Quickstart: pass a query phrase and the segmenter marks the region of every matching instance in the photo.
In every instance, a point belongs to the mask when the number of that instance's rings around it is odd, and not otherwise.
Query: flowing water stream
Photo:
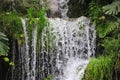
[[[49,19],[50,25],[50,27],[47,27],[42,33],[42,46],[41,53],[45,55],[49,55],[50,56],[50,60],[47,60],[47,58],[46,58],[46,62],[42,64],[45,68],[47,66],[43,65],[46,63],[47,65],[47,61],[50,61],[48,62],[51,66],[51,74],[55,75],[54,76],[54,80],[79,80],[83,77],[84,73],[84,72],[89,61],[92,56],[93,58],[95,51],[95,40],[96,36],[95,35],[95,31],[94,27],[91,23],[90,20],[84,17],[79,17],[81,18],[73,19],[67,19],[53,18],[55,19],[51,18]],[[46,57],[41,57],[44,59]],[[49,49],[46,48],[49,47]],[[45,45],[47,44],[48,46]],[[44,69],[43,70],[44,72]]]
[[[37,34],[37,26],[33,26],[35,27],[32,34],[32,39],[30,40],[28,31],[27,20],[22,18],[21,19],[22,24],[24,32],[25,38],[25,45],[23,44],[19,45],[19,54],[18,61],[20,62],[18,66],[15,66],[12,70],[12,80],[44,80],[44,78],[50,75],[52,75],[54,79],[52,80],[81,80],[84,74],[85,74],[85,70],[89,61],[92,58],[90,57],[94,57],[95,51],[95,40],[96,38],[95,31],[94,27],[91,22],[88,18],[82,16],[82,17],[74,19],[69,19],[67,16],[68,7],[67,4],[69,0],[54,0],[57,1],[55,4],[57,3],[57,7],[59,4],[59,9],[61,13],[62,18],[48,18],[49,24],[49,25],[44,28],[41,34]],[[37,36],[39,36],[41,35],[41,42],[40,40],[41,45],[39,45],[40,47],[40,49],[37,53]],[[15,70],[18,69],[19,71],[18,75],[16,77]],[[13,60],[15,61],[15,56],[13,56]],[[55,6],[50,7],[54,10],[54,8]],[[50,3],[54,3],[55,2],[52,2]]]

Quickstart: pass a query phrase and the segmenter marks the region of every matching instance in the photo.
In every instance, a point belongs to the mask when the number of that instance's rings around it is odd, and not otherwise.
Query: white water
[[[50,25],[50,27],[49,27],[42,32],[42,46],[41,53],[44,52],[47,54],[50,54],[51,59],[50,63],[52,67],[51,69],[54,76],[54,80],[79,80],[83,77],[86,67],[89,62],[90,58],[93,57],[94,53],[95,53],[94,48],[95,50],[95,38],[96,38],[95,34],[95,30],[93,24],[92,26],[90,20],[84,17],[80,17],[80,18],[68,20],[57,18],[53,18],[49,19]],[[47,46],[46,45],[49,41],[49,49],[51,50],[47,50]],[[49,39],[47,36],[49,32]],[[42,67],[45,67],[44,64]],[[43,69],[44,72],[44,68]],[[43,58],[44,60],[44,57]]]
[[[12,77],[12,80],[44,80],[45,77],[52,74],[54,78],[54,80],[81,80],[85,72],[86,67],[89,62],[90,58],[94,56],[95,52],[95,40],[96,38],[94,26],[91,24],[90,20],[85,17],[82,17],[74,19],[68,19],[67,14],[68,9],[67,2],[68,4],[69,0],[49,0],[53,5],[50,7],[52,12],[54,13],[58,10],[60,10],[62,18],[50,18],[48,19],[50,24],[49,26],[45,27],[43,31],[42,32],[42,36],[41,34],[37,34],[37,26],[32,26],[36,28],[34,28],[32,34],[32,38],[30,41],[28,30],[27,30],[29,26],[27,26],[27,20],[22,18],[21,19],[22,24],[25,37],[25,45],[21,46],[19,50],[19,55],[20,53],[19,60],[21,65],[19,65],[20,71],[19,76],[17,76],[17,78]],[[37,55],[36,49],[37,41],[37,35],[41,35],[41,39],[40,50]],[[15,67],[16,70],[19,67]]]
[[[84,74],[84,72],[89,61],[90,60],[85,60],[77,58],[70,58],[67,63],[64,69],[63,68],[64,74],[63,76],[65,76],[61,79],[64,80],[81,80]]]
[[[37,41],[37,32],[37,26],[33,26],[36,27],[33,29],[31,42],[30,44],[30,39],[28,35],[28,28],[27,23],[26,25],[27,20],[22,18],[21,19],[23,26],[24,33],[25,37],[25,45],[22,44],[19,49],[19,59],[20,65],[14,68],[15,70],[19,69],[19,76],[14,76],[17,74],[12,74],[12,80],[44,80],[45,77],[52,74],[54,78],[54,80],[81,80],[85,72],[86,67],[89,62],[90,58],[94,56],[95,52],[95,40],[96,36],[95,35],[95,31],[94,27],[91,23],[89,19],[85,17],[79,17],[81,18],[72,19],[68,19],[52,18],[48,18],[50,26],[45,27],[41,35],[42,35],[41,38],[40,53],[39,51],[37,55],[36,49]],[[15,72],[14,69],[13,72]]]
[[[25,52],[23,48],[23,51],[24,53],[21,54],[21,59],[23,64],[22,65],[22,80],[35,80],[36,76],[36,50],[37,36],[37,26],[32,26],[35,27],[32,32],[32,43],[31,41],[32,45],[29,45],[30,40],[28,39],[30,39],[28,35],[29,35],[28,30],[27,31],[28,27],[26,23],[27,19],[25,19],[21,18],[22,26],[23,24],[23,29],[25,37]],[[32,52],[28,51],[31,49],[32,49]]]
[[[59,5],[61,14],[62,19],[63,18],[68,18],[67,14],[68,10],[68,5],[66,4],[70,1],[68,0],[58,0]]]
[[[26,50],[25,50],[25,53],[23,53],[24,56],[23,56],[23,62],[25,62],[24,65],[22,66],[24,69],[23,69],[23,77],[22,77],[22,80],[25,80],[24,74],[25,75],[26,72],[26,80],[29,80],[29,76],[30,76],[30,71],[29,71],[29,62],[30,62],[30,58],[29,58],[29,39],[28,39],[28,31],[27,30],[26,22],[25,19],[21,18],[22,26],[23,27],[24,35],[25,35],[25,48]],[[24,61],[25,60],[25,61]]]
[[[32,38],[32,49],[33,47],[31,57],[31,62],[32,68],[30,72],[31,76],[30,74],[30,79],[28,80],[35,80],[36,79],[35,75],[36,77],[36,48],[37,44],[36,46],[37,42],[37,27],[36,25],[33,31]]]

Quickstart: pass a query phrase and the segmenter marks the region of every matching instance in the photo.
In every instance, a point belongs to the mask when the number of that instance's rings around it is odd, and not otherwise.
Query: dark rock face
[[[82,3],[83,2],[79,2],[82,0],[70,0],[68,4],[69,8],[68,14],[67,12],[68,17],[73,18],[75,18],[85,15],[83,16],[87,15],[89,3],[91,2],[91,0],[87,0]]]

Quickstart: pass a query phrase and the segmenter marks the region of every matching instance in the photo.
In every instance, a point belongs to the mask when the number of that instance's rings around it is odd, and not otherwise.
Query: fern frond
[[[101,38],[103,38],[110,33],[119,29],[120,29],[120,19],[115,20],[117,21],[107,21],[107,25],[104,27],[102,27],[102,26],[98,28],[99,36]]]
[[[111,32],[120,28],[120,19],[116,20],[118,21],[110,21],[108,25],[108,27],[106,31],[106,33],[107,33]]]
[[[115,1],[111,4],[109,4],[103,7],[103,12],[105,12],[105,14],[113,15],[117,15],[120,11],[120,1]]]
[[[111,50],[115,50],[113,51],[118,50],[119,50],[120,46],[119,43],[120,41],[117,39],[110,37],[106,37],[103,42],[104,46],[109,53]]]
[[[0,32],[0,55],[7,55],[9,48],[7,42],[8,44],[8,39],[6,35]]]

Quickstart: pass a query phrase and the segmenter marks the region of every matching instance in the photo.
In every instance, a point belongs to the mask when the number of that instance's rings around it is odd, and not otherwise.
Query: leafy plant
[[[48,75],[45,79],[44,77],[44,80],[53,80],[53,76],[52,75]]]
[[[89,12],[90,16],[92,19],[96,27],[98,39],[102,41],[97,42],[100,43],[98,44],[104,45],[104,50],[108,52],[112,50],[113,49],[112,47],[108,49],[107,47],[108,43],[107,45],[106,42],[110,43],[114,43],[113,42],[111,42],[115,40],[115,44],[117,44],[119,41],[119,36],[118,38],[119,34],[118,36],[120,29],[120,19],[118,13],[119,15],[119,11],[118,11],[120,8],[120,3],[119,5],[120,1],[115,1],[111,4],[103,5],[103,3],[98,2],[100,1],[94,1],[94,0],[90,3],[90,7]],[[114,46],[114,44],[111,45]],[[107,14],[106,12],[107,10]],[[114,8],[111,8],[112,7]]]
[[[29,21],[29,28],[30,34],[33,29],[35,25],[38,26],[38,32],[41,33],[43,28],[44,28],[47,23],[47,19],[45,15],[45,10],[41,9],[42,10],[36,10],[32,8],[29,8],[28,11],[28,17],[30,18]]]
[[[87,67],[86,73],[83,79],[81,80],[114,80],[112,78],[112,74],[113,70],[112,72],[113,64],[113,59],[114,55],[110,55],[108,56],[99,56],[101,57],[91,59],[91,60]]]
[[[103,6],[103,11],[106,13],[104,14],[114,15],[118,15],[118,14],[120,11],[120,1],[115,1],[111,4],[110,4]]]
[[[19,35],[23,33],[22,26],[20,18],[18,14],[14,12],[2,12],[4,13],[0,13],[0,19],[1,25],[0,23],[1,28],[0,26],[0,31],[5,33],[9,36],[7,37],[11,37],[12,35],[12,37],[17,39],[21,36]]]
[[[104,36],[102,37],[106,37],[105,36],[113,31],[115,32],[116,31],[120,30],[120,19],[118,13],[119,15],[120,9],[120,1],[115,1],[111,4],[110,4],[103,6],[102,10],[103,8],[103,13],[106,13],[104,14],[109,15],[107,19],[106,17],[106,23],[107,25],[105,29]]]
[[[0,32],[0,55],[7,55],[8,51],[9,51],[8,43],[8,39],[6,35]]]
[[[87,68],[85,76],[83,80],[119,80],[119,72],[118,72],[120,69],[119,67],[120,65],[119,61],[120,57],[120,44],[119,46],[120,40],[120,17],[119,13],[120,7],[120,1],[113,1],[110,5],[110,3],[103,5],[104,3],[95,0],[91,0],[93,1],[90,4],[89,15],[93,21],[95,26],[96,26],[97,34],[97,48],[98,50],[97,57],[99,53],[99,56],[101,56],[91,60]],[[115,77],[111,77],[114,76],[115,74]],[[102,53],[102,57],[101,55]]]

